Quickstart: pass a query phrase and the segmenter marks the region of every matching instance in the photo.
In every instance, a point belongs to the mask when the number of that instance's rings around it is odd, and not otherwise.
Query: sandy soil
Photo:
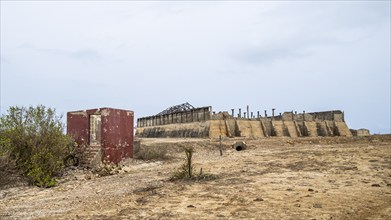
[[[185,140],[171,139],[142,139],[143,147],[157,146],[170,147],[171,158],[163,161],[146,161],[128,160],[118,174],[103,177],[99,177],[87,170],[76,169],[68,172],[60,181],[60,185],[47,190],[21,184],[0,187],[0,219],[179,219],[236,219],[240,218],[251,219],[391,219],[391,135],[362,138],[301,138],[297,139],[279,138],[270,138],[259,140],[246,140],[248,148],[242,151],[236,151],[229,146],[239,140],[231,139],[223,140],[224,147],[223,156],[219,155],[218,140],[189,139]],[[179,150],[179,146],[193,146],[196,150],[194,158],[197,173],[202,168],[203,172],[216,175],[217,179],[197,182],[177,181],[173,182],[169,180],[175,170],[183,163],[184,153]]]

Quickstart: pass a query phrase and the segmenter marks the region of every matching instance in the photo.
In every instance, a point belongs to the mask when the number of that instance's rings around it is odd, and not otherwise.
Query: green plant
[[[206,174],[202,172],[202,168],[201,168],[199,173],[198,174],[194,174],[195,166],[193,163],[193,156],[194,152],[195,152],[193,147],[183,147],[184,152],[186,157],[184,162],[176,172],[174,172],[173,177],[172,175],[171,180],[193,180],[197,181],[202,180],[209,180],[218,178],[214,175],[210,174]]]
[[[189,178],[192,178],[193,174],[192,176],[194,166],[192,162],[192,160],[194,149],[191,147],[187,148],[184,149],[186,156],[186,161],[183,165],[184,172],[185,171],[187,171],[187,174]]]
[[[29,178],[31,182],[41,187],[50,187],[56,184],[54,177],[59,175],[64,167],[64,158],[73,151],[72,139],[63,133],[65,125],[61,122],[62,116],[57,116],[54,109],[40,105],[35,107],[10,107],[5,115],[0,116],[0,153],[7,156],[15,165],[17,169],[21,170]]]

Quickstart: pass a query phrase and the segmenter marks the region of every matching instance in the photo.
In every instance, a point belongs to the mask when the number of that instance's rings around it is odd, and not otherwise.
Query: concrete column
[[[274,119],[274,115],[275,109],[274,107],[272,110],[272,119]]]

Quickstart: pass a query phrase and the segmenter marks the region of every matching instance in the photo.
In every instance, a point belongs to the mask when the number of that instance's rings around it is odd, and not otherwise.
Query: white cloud
[[[188,101],[196,106],[212,105],[216,111],[242,107],[248,104],[261,111],[275,107],[279,110],[316,111],[335,109],[346,110],[349,124],[389,133],[390,128],[379,127],[380,121],[390,120],[390,60],[390,2],[172,2],[135,2],[129,1],[107,2],[77,2],[73,1],[51,2],[1,2],[1,107],[12,105],[43,104],[56,107],[62,112],[78,109],[106,106],[129,108],[136,111],[136,116],[143,116],[157,113],[166,107]],[[367,120],[362,118],[364,114],[374,116]]]

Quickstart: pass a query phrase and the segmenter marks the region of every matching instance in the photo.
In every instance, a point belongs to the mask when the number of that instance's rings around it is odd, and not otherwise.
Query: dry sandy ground
[[[61,179],[59,186],[48,189],[26,186],[3,187],[0,192],[0,219],[164,219],[352,219],[391,219],[391,135],[362,138],[301,138],[297,139],[277,138],[270,138],[259,140],[247,140],[248,148],[242,151],[236,151],[229,147],[237,140],[229,139],[223,140],[224,148],[223,157],[219,154],[217,140],[143,139],[143,146],[170,146],[172,158],[164,161],[128,161],[119,174],[102,177],[97,177],[89,171],[81,170],[73,170]],[[169,181],[170,176],[183,163],[184,153],[179,151],[177,146],[194,146],[196,150],[194,157],[197,173],[201,167],[204,173],[216,174],[217,179],[197,182]]]

